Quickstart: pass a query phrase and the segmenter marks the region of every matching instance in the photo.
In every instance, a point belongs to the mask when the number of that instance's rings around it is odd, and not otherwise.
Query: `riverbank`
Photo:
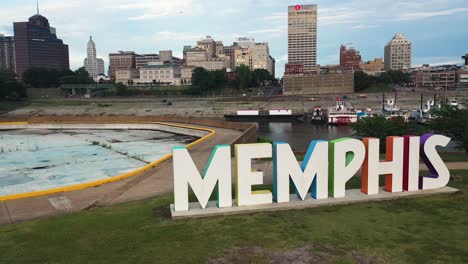
[[[173,97],[169,96],[149,97],[124,97],[80,99],[37,99],[24,103],[18,103],[15,110],[14,102],[9,104],[7,116],[75,115],[109,116],[118,115],[150,116],[155,115],[173,115],[187,117],[221,118],[226,114],[232,114],[241,109],[286,109],[291,110],[295,113],[312,112],[315,106],[320,106],[325,108],[335,106],[336,95],[324,95],[316,97],[316,101],[309,101],[307,96],[279,96],[270,98],[260,97],[185,97],[181,96]],[[345,95],[356,108],[362,109],[369,108],[377,110],[382,108],[382,94],[378,93],[366,94],[366,98],[361,98],[359,94],[351,94]],[[420,107],[420,92],[400,92],[397,97],[397,102],[402,109],[415,109]],[[468,99],[468,92],[449,92],[448,97],[453,98],[457,97],[460,102]],[[424,100],[430,100],[433,96],[432,92],[425,92]],[[387,96],[393,98],[395,94],[387,94]]]

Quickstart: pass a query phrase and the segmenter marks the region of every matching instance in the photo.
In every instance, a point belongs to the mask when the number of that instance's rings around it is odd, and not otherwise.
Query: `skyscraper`
[[[15,57],[15,52],[14,37],[10,37],[0,34],[0,70],[4,70],[14,72],[16,72]]]
[[[292,65],[303,65],[304,73],[317,72],[317,5],[297,5],[288,7],[288,63]]]
[[[14,22],[15,49],[16,67],[18,78],[22,78],[23,73],[30,68],[35,67],[61,70],[65,70],[69,69],[69,54],[68,45],[65,45],[62,40],[57,38],[55,31],[55,29],[50,27],[48,19],[40,14],[38,8],[37,14],[29,18],[28,22]]]
[[[393,38],[385,47],[385,53],[384,62],[386,71],[391,70],[408,70],[411,68],[412,56],[412,43],[401,33],[397,33]]]
[[[92,38],[92,36],[91,35],[87,45],[87,57],[84,61],[84,66],[86,70],[89,74],[91,78],[96,79],[99,74],[104,74],[104,63],[103,59],[97,58],[96,51],[96,46]]]

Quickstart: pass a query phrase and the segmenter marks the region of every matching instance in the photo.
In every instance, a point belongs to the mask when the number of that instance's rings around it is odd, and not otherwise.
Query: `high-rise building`
[[[267,42],[260,43],[256,43],[253,38],[240,37],[234,42],[232,46],[228,46],[224,47],[224,55],[230,58],[231,62],[231,68],[235,68],[241,66],[239,65],[244,65],[248,67],[252,70],[261,69],[266,69],[274,76],[275,61],[270,55],[269,46]]]
[[[86,70],[89,74],[91,78],[96,79],[98,75],[103,74],[104,74],[104,60],[99,58],[97,58],[96,51],[96,46],[91,36],[90,37],[90,38],[87,45],[87,57],[84,61],[84,66]]]
[[[325,94],[341,94],[354,92],[354,74],[350,72],[345,73],[339,72],[331,72],[328,70],[321,71],[317,64],[317,5],[297,5],[288,7],[288,62],[285,68],[285,74],[283,80],[283,93],[286,95],[302,95]]]
[[[360,52],[355,49],[351,44],[347,44],[345,45],[341,45],[340,50],[340,64],[341,68],[348,70],[355,70],[359,69],[361,61],[361,57]]]
[[[12,72],[16,72],[15,53],[15,48],[14,37],[9,36],[5,36],[2,34],[0,34],[0,70],[10,71]]]
[[[50,27],[48,19],[40,14],[38,8],[37,14],[29,18],[28,22],[15,22],[14,25],[15,47],[16,69],[18,77],[22,78],[23,73],[30,68],[34,67],[61,70],[69,70],[69,52],[68,45],[64,44],[62,40],[57,38],[56,32],[55,28]]]
[[[464,63],[465,66],[468,66],[468,54],[464,54],[466,55],[462,56],[462,60],[463,58],[465,62]]]
[[[230,57],[224,54],[224,46],[221,41],[216,41],[209,36],[205,36],[207,37],[198,41],[197,42],[197,46],[191,49],[187,50],[184,47],[184,54],[185,66],[201,67],[211,71],[216,70],[220,70],[224,68],[230,68],[231,64]]]
[[[304,72],[305,74],[313,72],[317,72],[317,5],[297,5],[288,7],[288,64],[302,64],[304,67]]]
[[[386,71],[391,70],[408,70],[411,68],[412,58],[412,43],[401,33],[397,33],[393,38],[385,47],[385,53],[384,62]]]

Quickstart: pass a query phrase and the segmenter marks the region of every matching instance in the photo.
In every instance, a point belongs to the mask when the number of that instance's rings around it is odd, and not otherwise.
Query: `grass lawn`
[[[50,219],[0,227],[0,262],[5,263],[203,263],[209,260],[215,263],[244,262],[265,263],[276,259],[280,263],[289,263],[292,256],[301,256],[312,262],[354,263],[468,263],[468,171],[453,171],[450,185],[462,191],[456,194],[316,208],[297,211],[286,211],[201,219],[171,221],[167,216],[172,197],[166,197],[86,211]],[[359,180],[355,177],[347,188],[359,187]]]
[[[0,114],[15,110],[16,109],[27,106],[30,103],[26,102],[22,102],[6,101],[0,101]]]

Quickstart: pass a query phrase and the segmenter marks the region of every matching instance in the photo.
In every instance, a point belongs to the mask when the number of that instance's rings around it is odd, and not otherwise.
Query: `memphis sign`
[[[188,211],[191,207],[189,201],[189,186],[193,191],[200,206],[199,210],[206,210],[211,195],[217,188],[217,200],[216,207],[221,208],[256,206],[277,203],[290,203],[290,185],[294,188],[299,201],[344,198],[346,193],[346,184],[361,168],[362,184],[360,192],[370,197],[382,193],[420,192],[446,187],[450,178],[450,173],[437,151],[437,147],[446,147],[450,141],[448,137],[441,135],[426,134],[422,136],[387,137],[386,142],[386,160],[380,161],[379,139],[366,137],[362,140],[343,138],[327,142],[322,140],[312,141],[301,164],[297,160],[289,144],[279,143],[240,144],[235,146],[234,201],[232,196],[231,145],[217,145],[214,149],[204,171],[200,174],[189,153],[185,147],[174,147],[173,152],[174,186],[174,204],[171,209],[175,212]],[[263,172],[252,170],[252,159],[273,158],[273,191],[252,191],[253,185],[263,185]],[[429,170],[429,175],[421,176],[419,172],[420,156]],[[379,185],[379,175],[385,175],[385,186],[382,191]]]

